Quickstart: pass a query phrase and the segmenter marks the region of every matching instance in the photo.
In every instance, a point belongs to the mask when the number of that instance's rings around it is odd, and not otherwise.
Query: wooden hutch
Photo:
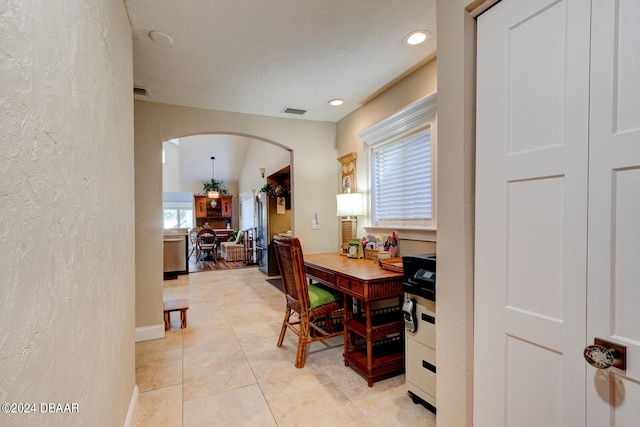
[[[217,229],[223,229],[227,228],[227,224],[231,224],[232,214],[232,195],[222,195],[218,198],[213,199],[203,195],[194,195],[196,224],[195,224],[196,227],[202,227],[205,223],[209,224],[210,228]]]

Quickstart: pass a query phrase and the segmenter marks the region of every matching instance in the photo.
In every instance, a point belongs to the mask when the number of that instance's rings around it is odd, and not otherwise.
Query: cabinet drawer
[[[434,302],[417,296],[408,294],[407,297],[415,300],[416,304],[417,330],[413,333],[406,331],[407,337],[411,337],[423,344],[435,349],[436,347],[436,329],[435,320],[436,322],[435,306]]]
[[[406,363],[406,379],[434,397],[436,390],[436,355],[435,350],[424,345],[411,338],[407,337],[406,342],[406,353],[405,357]]]
[[[327,271],[308,266],[306,269],[306,273],[311,276],[318,279],[318,280],[326,282],[335,285],[336,281],[335,274]]]
[[[337,285],[339,288],[352,295],[360,297],[364,296],[364,285],[361,281],[354,279],[339,276],[337,279]]]

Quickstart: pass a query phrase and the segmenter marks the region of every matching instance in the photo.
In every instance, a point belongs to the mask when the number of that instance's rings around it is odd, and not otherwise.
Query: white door
[[[619,426],[638,426],[640,397],[639,371],[640,313],[640,149],[640,58],[638,48],[640,2],[636,0],[598,1],[578,0],[548,1],[504,0],[478,18],[478,79],[476,216],[474,426]],[[628,371],[600,371],[586,365],[581,352],[596,336],[628,345]]]
[[[627,349],[627,371],[612,369],[606,371],[587,366],[587,409],[588,427],[614,426],[634,427],[640,425],[640,25],[640,0],[594,1],[592,12],[591,88],[590,95],[589,181],[588,290],[587,344],[593,344],[593,338],[598,337],[625,345]]]
[[[478,427],[585,426],[585,364],[582,358],[586,329],[586,292],[588,124],[590,5],[586,1],[504,0],[478,18],[478,52],[476,192],[474,425]]]

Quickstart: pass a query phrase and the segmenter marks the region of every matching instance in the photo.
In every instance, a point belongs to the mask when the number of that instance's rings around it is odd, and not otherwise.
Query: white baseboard
[[[165,337],[164,323],[161,324],[143,327],[139,327],[135,329],[135,341],[138,342],[151,340],[163,338]]]
[[[124,427],[132,427],[135,419],[136,409],[137,411],[139,393],[139,389],[137,385],[135,385],[132,396],[127,415],[124,425]]]

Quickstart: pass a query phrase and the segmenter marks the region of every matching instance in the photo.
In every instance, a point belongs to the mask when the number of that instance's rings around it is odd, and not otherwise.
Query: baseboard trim
[[[139,327],[135,329],[135,341],[138,342],[164,338],[165,334],[164,323],[161,324],[143,327]]]
[[[126,419],[125,420],[124,427],[131,427],[134,425],[135,415],[137,410],[139,393],[139,389],[137,385],[135,385],[133,392]]]

